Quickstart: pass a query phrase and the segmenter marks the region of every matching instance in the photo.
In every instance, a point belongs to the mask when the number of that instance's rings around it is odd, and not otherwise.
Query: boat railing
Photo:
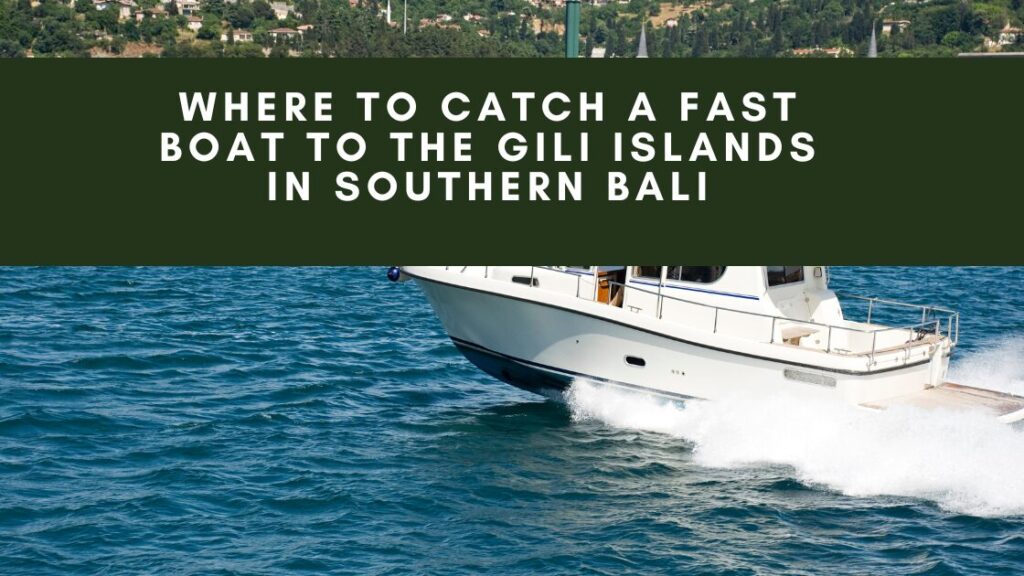
[[[867,303],[865,324],[871,324],[876,310],[880,308],[890,307],[919,310],[921,314],[921,323],[927,323],[929,315],[946,323],[946,334],[955,346],[958,342],[959,336],[959,312],[943,307],[922,305],[874,297],[865,296],[836,291],[837,296]]]
[[[655,317],[666,322],[679,323],[664,317],[665,301],[675,302],[701,307],[711,313],[710,330],[714,335],[720,333],[720,317],[732,314],[765,319],[768,337],[755,339],[769,344],[784,343],[787,339],[781,333],[780,327],[811,327],[816,332],[825,331],[824,352],[867,357],[870,365],[876,365],[876,355],[887,352],[904,352],[906,362],[911,360],[911,345],[932,334],[948,338],[955,347],[958,340],[959,330],[959,313],[946,308],[916,304],[865,296],[837,293],[838,296],[866,302],[868,307],[867,321],[858,326],[842,326],[757,312],[734,309],[665,294],[660,289],[656,291],[608,279],[609,292],[607,305],[612,301],[612,287],[621,287],[624,301],[628,290],[641,292],[656,297]],[[877,326],[870,323],[876,309],[887,306],[921,310],[921,321],[897,326]],[[583,294],[583,280],[587,275],[553,266],[530,266],[529,280],[522,283],[532,288],[540,287],[537,277],[538,270],[560,273],[576,277],[576,297],[599,303],[599,285],[596,281],[590,294]],[[870,346],[858,352],[833,346],[833,334],[841,332],[870,337]],[[886,344],[880,345],[881,335],[903,331],[909,336],[896,345]],[[490,266],[483,266],[484,279],[490,277]],[[460,268],[460,273],[465,273],[469,266],[445,268]]]
[[[923,306],[906,303],[898,303],[902,306],[949,312],[949,316],[941,318],[927,319],[911,324],[895,326],[842,326],[806,320],[802,320],[758,312],[739,310],[691,300],[620,282],[610,281],[610,285],[651,295],[657,297],[656,317],[660,320],[665,320],[663,313],[666,300],[702,307],[712,312],[710,331],[715,334],[719,333],[719,321],[723,314],[733,314],[766,319],[767,336],[758,340],[773,344],[782,338],[778,329],[782,326],[797,327],[811,327],[825,332],[825,345],[823,351],[827,353],[839,352],[833,345],[833,332],[844,332],[871,335],[871,347],[859,354],[868,357],[873,365],[877,354],[887,349],[879,346],[879,336],[885,333],[903,331],[911,335],[902,345],[910,344],[930,334],[949,337],[955,343],[954,335],[958,329],[959,313],[941,308]],[[873,300],[867,297],[858,297],[867,300]],[[909,348],[904,348],[904,352],[909,353]]]

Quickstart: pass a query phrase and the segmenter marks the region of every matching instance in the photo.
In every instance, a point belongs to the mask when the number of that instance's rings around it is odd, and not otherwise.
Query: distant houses
[[[1008,21],[994,39],[987,36],[983,38],[983,44],[984,48],[990,51],[1000,51],[1003,47],[1013,45],[1021,38],[1022,28],[1011,26]]]
[[[854,52],[850,49],[846,47],[823,48],[819,47],[811,48],[797,48],[792,50],[792,55],[800,57],[829,57],[838,58],[846,56],[853,56]]]
[[[117,4],[119,15],[119,20],[127,20],[131,18],[133,10],[137,8],[137,4],[132,0],[119,0]]]
[[[291,6],[284,2],[276,1],[271,3],[271,7],[273,10],[275,15],[278,20],[282,20],[286,19],[291,11]]]
[[[119,20],[133,20],[140,25],[148,19],[165,18],[176,12],[175,24],[196,33],[199,46],[206,40],[237,43],[261,43],[268,52],[271,44],[289,40],[293,51],[301,48],[294,42],[314,29],[297,10],[296,0],[267,0],[272,13],[262,6],[258,17],[244,20],[235,17],[235,12],[203,11],[210,0],[155,0],[147,0],[143,5],[152,8],[142,8],[136,3],[143,0],[75,0],[79,2],[90,2],[98,10],[117,10]],[[512,25],[519,26],[523,33],[565,35],[565,25],[550,15],[549,10],[558,13],[565,0],[522,0],[526,3],[541,10],[530,10],[521,4],[503,5],[501,10],[464,5],[441,4],[439,10],[450,11],[415,15],[420,28],[432,27],[464,31],[468,35],[486,38],[499,34],[504,36]],[[671,29],[687,27],[686,34],[693,30],[693,22],[686,16],[697,9],[711,9],[712,0],[688,0],[684,3],[662,4],[660,13],[647,20],[649,27]],[[992,50],[1017,42],[1022,31],[1007,22],[1001,31],[996,32],[997,26],[992,27],[991,38],[984,38],[985,46]],[[788,54],[799,57],[841,57],[854,55],[851,49],[844,47],[826,48],[816,46],[791,49]],[[887,36],[906,32],[912,24],[909,19],[886,19],[881,22],[881,34]],[[349,6],[383,11],[385,0],[348,0]],[[592,58],[613,57],[612,49],[601,46],[592,46],[587,53]],[[146,26],[146,43],[151,36],[170,32],[165,27]],[[600,6],[608,4],[613,5],[624,0],[580,0],[585,3]],[[220,0],[226,4],[250,3],[254,0]],[[303,48],[310,50],[321,49],[318,44],[307,43]],[[393,26],[403,26],[399,19],[388,23]],[[249,29],[232,28],[232,25],[244,26]],[[398,0],[392,0],[390,5],[393,9]],[[415,20],[410,19],[408,23],[413,28]],[[401,17],[401,4],[397,9]]]
[[[905,32],[912,22],[908,20],[889,20],[883,20],[882,27],[882,35],[885,36],[891,35],[895,33]]]
[[[301,33],[294,29],[286,27],[281,27],[268,31],[268,35],[275,40],[284,39],[289,40],[299,36]]]
[[[159,4],[152,8],[139,10],[134,13],[136,23],[141,23],[147,19],[166,18],[167,14],[162,4]]]
[[[440,28],[459,29],[459,25],[454,22],[454,17],[450,14],[442,13],[433,18],[421,18],[418,26],[422,28],[431,26]]]
[[[133,0],[93,0],[93,5],[96,10],[118,10],[118,21],[124,21],[132,18],[133,12],[137,5]]]
[[[250,30],[240,29],[235,29],[221,34],[221,42],[228,42],[233,41],[237,43],[251,43],[254,39],[253,34]]]
[[[306,33],[313,29],[313,24],[304,24],[295,29],[287,27],[281,27],[268,31],[268,35],[275,40],[283,39],[288,40],[303,36]]]
[[[199,0],[175,0],[176,7],[179,14],[187,17],[199,12],[201,7]]]
[[[221,26],[224,31],[219,34],[220,42],[251,43],[256,42],[256,33],[249,29],[230,29],[227,21],[209,20],[214,17],[207,15],[205,19],[202,14],[202,7],[204,0],[168,0],[173,4],[172,12],[176,9],[178,15],[184,17],[184,26],[196,34],[203,28],[206,21],[215,29]],[[119,20],[134,20],[138,25],[148,19],[165,18],[169,15],[162,2],[158,2],[154,7],[141,9],[135,0],[78,0],[92,3],[96,10],[118,10]],[[313,30],[314,24],[304,23],[293,28],[287,27],[279,27],[266,31],[266,37],[274,41],[295,39]],[[295,11],[292,3],[281,1],[270,2],[276,20],[283,20],[293,17],[301,18],[301,14]],[[223,0],[227,3],[234,4],[240,1],[247,2],[252,0]],[[350,0],[357,4],[360,0]]]
[[[1000,46],[1004,46],[1016,43],[1021,34],[1022,31],[1020,27],[1011,27],[1008,21],[1002,30],[1001,30],[997,41]]]

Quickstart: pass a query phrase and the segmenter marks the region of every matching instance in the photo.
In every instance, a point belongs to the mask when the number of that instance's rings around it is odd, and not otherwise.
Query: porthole
[[[625,358],[625,362],[629,365],[636,367],[641,367],[641,368],[646,366],[646,362],[643,358],[635,356],[627,355]]]

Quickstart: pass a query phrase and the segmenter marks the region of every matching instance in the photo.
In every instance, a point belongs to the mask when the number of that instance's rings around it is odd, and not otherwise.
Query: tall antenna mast
[[[872,21],[872,29],[869,44],[867,58],[877,58],[877,45],[875,27],[876,22]]]
[[[405,35],[407,31],[407,0],[403,0],[403,35]]]
[[[646,35],[645,30],[645,26],[646,22],[643,21],[638,43],[638,47],[637,58],[648,58],[647,45]]]
[[[578,58],[579,52],[580,3],[580,0],[565,0],[566,10],[565,53],[567,58]]]

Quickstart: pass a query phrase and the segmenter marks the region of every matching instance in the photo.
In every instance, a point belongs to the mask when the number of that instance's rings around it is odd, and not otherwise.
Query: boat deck
[[[884,409],[895,406],[912,406],[925,409],[974,410],[987,412],[995,416],[1001,421],[1008,423],[1024,420],[1024,397],[1011,394],[956,384],[947,382],[939,386],[919,391],[912,394],[884,400],[861,404],[866,407],[876,409]]]

